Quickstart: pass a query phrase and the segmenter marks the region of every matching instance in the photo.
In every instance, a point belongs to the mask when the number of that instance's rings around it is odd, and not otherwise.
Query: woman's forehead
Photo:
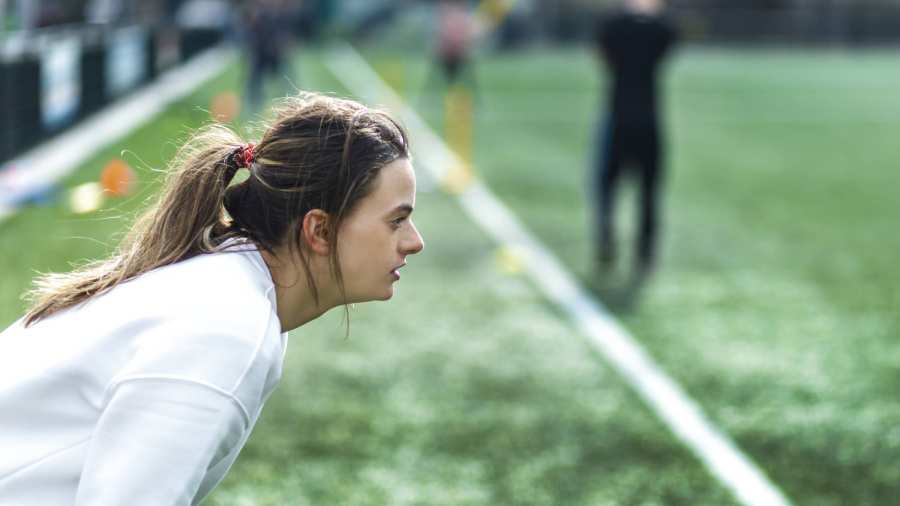
[[[408,159],[402,158],[389,163],[381,169],[375,183],[375,187],[370,196],[381,204],[391,207],[401,204],[414,205],[415,201],[416,180],[411,164]]]
[[[395,160],[380,169],[369,193],[358,202],[348,216],[358,220],[381,219],[397,213],[412,209],[415,205],[415,178],[408,160]]]

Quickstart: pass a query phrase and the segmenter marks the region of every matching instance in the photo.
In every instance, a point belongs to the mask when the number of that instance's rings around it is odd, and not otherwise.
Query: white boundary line
[[[204,82],[220,72],[232,60],[233,52],[226,48],[219,46],[206,51],[185,64],[163,74],[158,79],[123,99],[113,103],[72,128],[5,163],[0,168],[0,224],[17,212],[18,208],[13,200],[48,187],[71,172],[99,150],[125,136],[148,121],[173,102],[185,96]]]
[[[584,291],[569,272],[532,236],[512,213],[477,179],[458,197],[466,213],[500,244],[512,248],[523,255],[527,272],[548,297],[565,310],[578,325],[596,349],[602,353],[670,429],[734,495],[743,504],[749,506],[788,506],[790,502],[750,459],[723,433],[714,427],[698,406],[677,384],[660,369],[636,341],[614,319],[602,306]],[[459,166],[462,162],[415,112],[402,101],[351,46],[344,44],[336,48],[325,59],[325,63],[334,74],[351,92],[372,103],[386,103],[401,114],[404,121],[415,134],[417,158],[421,159],[436,181],[441,181],[448,167]]]

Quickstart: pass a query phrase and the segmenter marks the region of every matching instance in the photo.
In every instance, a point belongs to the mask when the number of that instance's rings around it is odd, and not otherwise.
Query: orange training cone
[[[100,184],[104,192],[116,197],[121,197],[126,196],[132,193],[136,185],[136,176],[133,170],[127,163],[120,159],[112,159],[104,168],[101,173]]]
[[[232,122],[240,113],[240,100],[235,92],[229,91],[218,93],[213,99],[210,106],[210,114],[215,121],[226,123]]]

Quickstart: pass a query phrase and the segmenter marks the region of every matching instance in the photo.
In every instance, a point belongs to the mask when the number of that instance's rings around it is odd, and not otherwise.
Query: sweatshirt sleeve
[[[249,430],[246,411],[236,397],[213,386],[191,381],[154,378],[128,380],[116,385],[91,439],[78,487],[76,505],[191,505],[207,470],[216,464],[244,439],[244,432]]]
[[[246,440],[266,398],[280,377],[283,348],[276,315],[265,307],[256,308],[249,302],[242,304],[242,313],[220,301],[221,308],[211,308],[198,304],[178,314],[130,328],[129,353],[122,366],[110,380],[100,405],[98,418],[90,439],[78,487],[76,505],[188,505],[206,494],[218,481]]]

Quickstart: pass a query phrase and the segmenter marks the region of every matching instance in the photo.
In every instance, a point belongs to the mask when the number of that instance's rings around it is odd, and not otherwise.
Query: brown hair
[[[274,119],[256,146],[247,180],[228,186],[242,164],[240,155],[244,141],[228,127],[216,124],[201,128],[178,152],[170,164],[160,199],[137,220],[115,253],[108,259],[92,262],[72,272],[47,274],[38,278],[28,295],[33,303],[25,318],[26,327],[51,314],[75,305],[156,268],[215,251],[228,239],[244,238],[270,253],[286,241],[293,252],[298,246],[303,217],[312,209],[321,209],[329,215],[327,236],[331,246],[330,263],[342,295],[345,291],[337,251],[337,229],[356,204],[372,190],[372,185],[381,168],[397,159],[410,157],[406,131],[386,113],[366,107],[356,102],[312,93],[282,99],[274,108]],[[307,280],[318,303],[318,294],[303,247],[299,248]]]

